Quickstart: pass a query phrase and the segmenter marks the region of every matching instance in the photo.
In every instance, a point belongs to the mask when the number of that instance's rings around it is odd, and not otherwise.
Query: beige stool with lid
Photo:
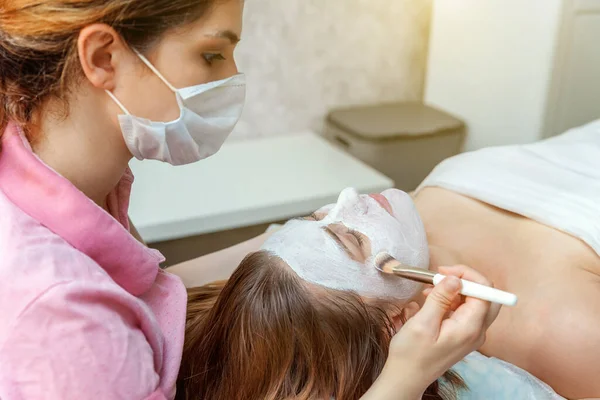
[[[334,110],[330,112],[327,118],[323,135],[329,140],[335,143],[357,158],[388,176],[394,181],[397,188],[407,191],[414,190],[439,162],[460,152],[465,136],[465,126],[463,122],[446,113],[421,103],[395,103],[381,105],[354,107]]]

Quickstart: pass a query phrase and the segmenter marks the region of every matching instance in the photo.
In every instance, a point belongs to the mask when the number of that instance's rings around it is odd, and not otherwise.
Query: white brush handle
[[[518,299],[516,295],[484,285],[461,279],[462,285],[461,294],[467,296],[476,298],[508,306],[514,306],[517,302]],[[440,283],[446,276],[441,274],[436,274],[433,279],[433,284],[436,285]]]

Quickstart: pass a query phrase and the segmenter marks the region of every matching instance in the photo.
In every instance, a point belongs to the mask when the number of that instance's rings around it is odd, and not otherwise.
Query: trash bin
[[[410,102],[354,107],[332,110],[327,116],[323,136],[344,149],[349,153],[393,179],[397,188],[406,191],[414,190],[439,162],[460,152],[465,136],[465,124],[458,119],[444,112],[422,103]]]

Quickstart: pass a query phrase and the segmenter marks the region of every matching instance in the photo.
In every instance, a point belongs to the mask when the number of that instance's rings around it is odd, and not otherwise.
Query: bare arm
[[[395,369],[386,365],[381,374],[369,390],[362,396],[360,400],[422,400],[425,388],[419,388],[420,379],[407,380],[409,373],[415,371],[406,371],[400,368]]]
[[[240,263],[247,254],[258,250],[267,238],[273,232],[269,232],[256,237],[226,249],[175,265],[168,268],[168,272],[178,275],[182,280],[186,287],[195,287],[219,280],[227,279]],[[140,242],[146,244],[130,219],[130,233]]]

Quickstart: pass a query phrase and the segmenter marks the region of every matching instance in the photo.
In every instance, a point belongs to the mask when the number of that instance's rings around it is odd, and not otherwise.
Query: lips
[[[391,215],[393,215],[393,213],[391,205],[388,200],[384,195],[380,194],[370,194],[369,196],[374,199],[377,203]]]

